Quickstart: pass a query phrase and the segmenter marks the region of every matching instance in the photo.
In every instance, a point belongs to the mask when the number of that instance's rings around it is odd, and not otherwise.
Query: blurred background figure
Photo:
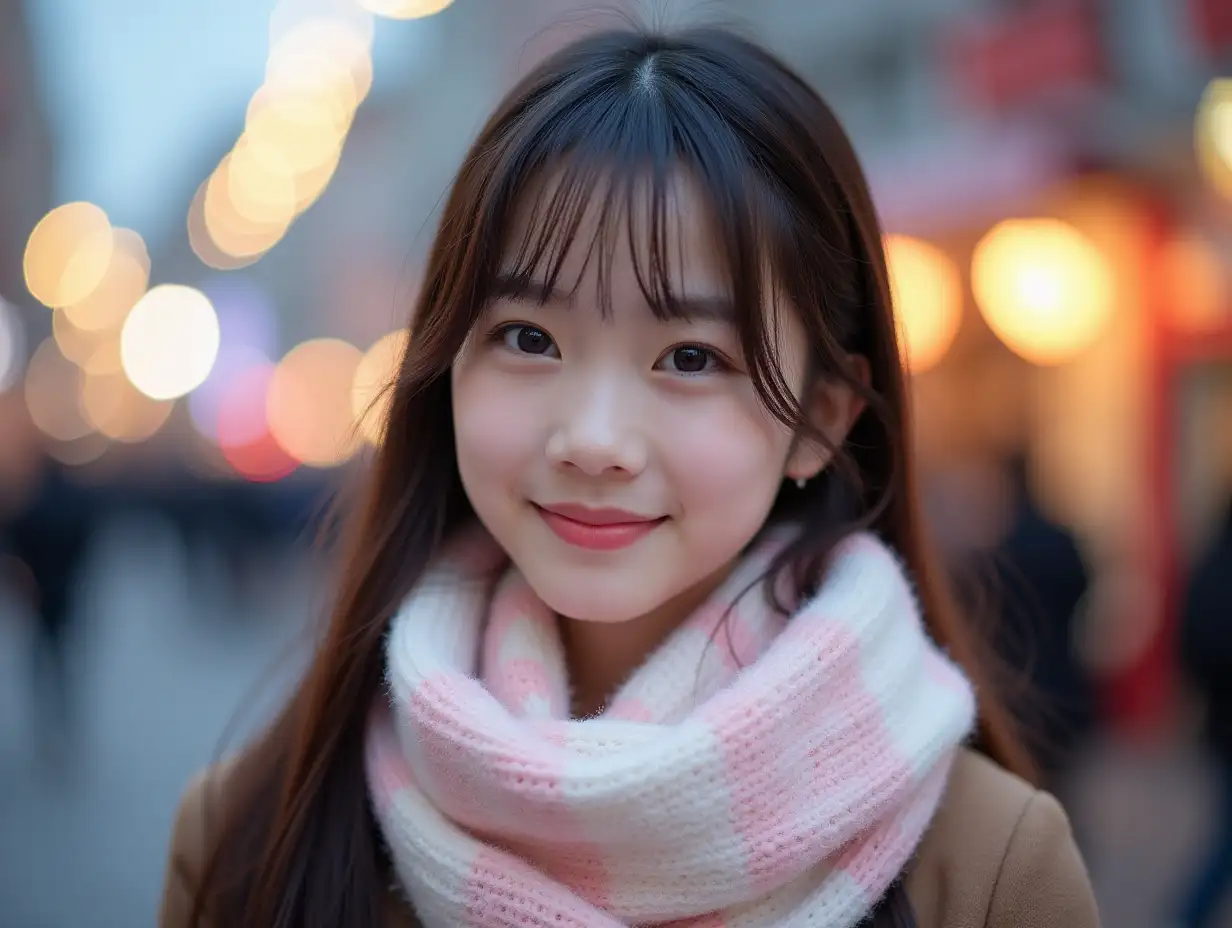
[[[90,494],[73,480],[64,465],[48,456],[36,440],[19,452],[13,445],[5,449],[15,456],[26,454],[20,497],[9,506],[0,527],[0,547],[7,552],[8,577],[20,606],[32,622],[33,632],[30,647],[30,675],[33,716],[31,720],[37,752],[55,773],[61,771],[69,762],[76,711],[70,642],[71,626],[80,609],[75,599],[96,519]],[[14,483],[8,484],[9,497],[13,498]]]
[[[998,648],[1048,784],[1061,794],[1087,853],[1107,925],[1154,928],[1176,919],[1185,884],[1221,871],[1203,858],[1228,791],[1213,738],[1199,750],[1186,681],[1207,697],[1209,734],[1226,723],[1212,662],[1226,629],[1214,589],[1226,573],[1212,547],[1232,481],[1232,5],[1228,0],[868,0],[852,3],[786,0],[221,0],[199,3],[0,0],[0,923],[30,927],[151,923],[176,799],[190,774],[258,728],[297,664],[327,601],[330,555],[311,543],[323,508],[380,443],[383,405],[438,206],[466,146],[508,85],[556,46],[625,12],[669,25],[717,19],[746,29],[809,78],[841,116],[868,172],[884,228],[931,522],[991,644]],[[1232,927],[1232,903],[1223,899],[1207,924]]]
[[[1074,806],[1072,774],[1082,751],[1090,745],[1099,721],[1093,681],[1080,650],[1084,600],[1089,588],[1089,573],[1073,532],[1043,512],[1031,483],[1027,452],[972,457],[961,467],[950,467],[931,478],[933,523],[948,553],[950,565],[970,617],[999,656],[1002,682],[1035,756],[1043,784],[1067,805]],[[1081,822],[1081,807],[1069,809],[1076,830]]]
[[[1009,513],[1008,529],[991,554],[994,581],[989,595],[995,607],[996,644],[1007,665],[1027,683],[1019,711],[1028,730],[1046,786],[1072,805],[1067,775],[1072,772],[1079,751],[1090,742],[1097,719],[1092,683],[1078,651],[1080,609],[1089,586],[1088,572],[1074,534],[1048,517],[1041,509],[1030,486],[1027,459],[1015,455],[1004,467],[1006,506]]]
[[[1228,499],[1220,525],[1210,544],[1196,564],[1189,584],[1182,621],[1181,652],[1185,670],[1204,703],[1205,740],[1212,756],[1216,787],[1210,826],[1211,834],[1209,848],[1200,860],[1184,903],[1180,924],[1188,928],[1204,928],[1216,924],[1215,917],[1232,889],[1232,498]]]

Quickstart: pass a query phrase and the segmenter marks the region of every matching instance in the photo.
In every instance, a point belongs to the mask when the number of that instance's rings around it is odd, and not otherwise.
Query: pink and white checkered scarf
[[[909,583],[895,555],[871,535],[852,536],[837,549],[821,591],[787,619],[769,607],[759,578],[782,539],[756,545],[711,599],[681,625],[620,688],[599,718],[569,719],[570,689],[556,620],[515,569],[493,572],[500,555],[489,540],[462,545],[432,568],[393,621],[388,644],[389,701],[374,712],[367,745],[367,771],[373,805],[400,884],[425,926],[501,928],[678,924],[692,926],[852,926],[860,922],[907,864],[942,796],[952,759],[974,723],[974,697],[968,682],[927,636]],[[719,625],[732,602],[727,632]]]

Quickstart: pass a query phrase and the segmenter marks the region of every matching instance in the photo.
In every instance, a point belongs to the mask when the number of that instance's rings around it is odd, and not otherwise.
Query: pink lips
[[[599,551],[613,551],[632,545],[659,526],[667,517],[650,518],[622,510],[611,508],[594,509],[574,504],[561,504],[548,506],[535,506],[536,510],[548,526],[563,540],[578,547]]]

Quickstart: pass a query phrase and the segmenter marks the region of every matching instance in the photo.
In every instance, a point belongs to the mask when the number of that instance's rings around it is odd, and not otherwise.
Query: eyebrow
[[[527,276],[501,273],[497,275],[493,284],[492,293],[494,297],[532,303],[542,306],[550,304],[567,305],[573,301],[573,294]],[[671,316],[688,321],[709,321],[735,325],[737,318],[736,308],[731,300],[722,296],[685,296],[673,298]]]

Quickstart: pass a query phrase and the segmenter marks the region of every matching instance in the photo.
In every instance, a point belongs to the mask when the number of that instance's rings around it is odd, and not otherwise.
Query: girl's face
[[[477,515],[550,609],[572,619],[611,623],[641,618],[678,600],[690,602],[720,580],[732,562],[763,525],[784,477],[812,477],[825,460],[815,447],[800,442],[763,407],[745,370],[722,265],[699,220],[688,220],[669,230],[676,295],[691,308],[688,321],[659,321],[643,297],[624,231],[612,236],[615,246],[606,278],[608,316],[602,312],[598,254],[586,261],[597,217],[582,226],[560,274],[562,292],[550,294],[540,306],[542,287],[520,288],[510,282],[485,313],[451,370],[457,458],[462,482]],[[785,380],[800,394],[804,384],[807,355],[802,327],[792,313],[782,312],[771,328]],[[705,215],[687,183],[677,183],[669,209],[676,218]]]

